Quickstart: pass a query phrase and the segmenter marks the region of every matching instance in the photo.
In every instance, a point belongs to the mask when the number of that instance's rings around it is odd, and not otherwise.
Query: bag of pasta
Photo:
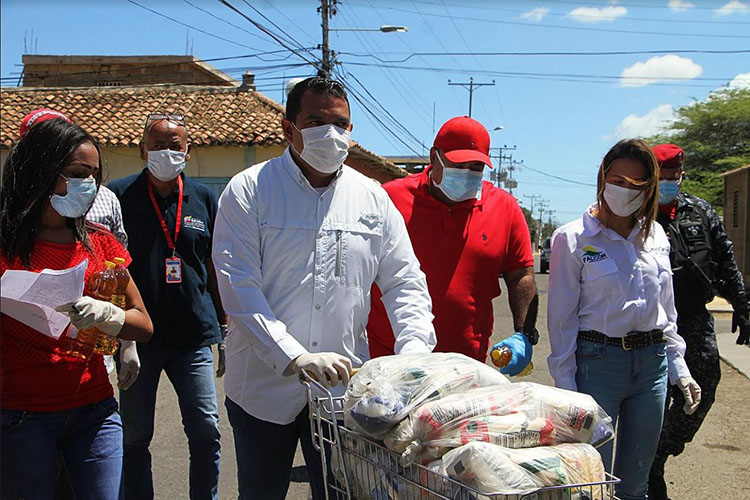
[[[612,437],[611,419],[590,396],[528,382],[473,389],[462,394],[456,394],[422,404],[405,419],[383,436],[386,447],[400,454],[402,463],[426,463],[441,457],[449,450],[474,441],[483,441],[510,448],[525,448],[571,442],[581,442],[598,445]]]
[[[458,353],[429,353],[423,354],[384,356],[367,361],[349,383],[344,398],[344,420],[347,427],[365,435],[378,439],[407,416],[412,410],[421,404],[478,387],[489,387],[508,384],[507,379],[495,369],[478,361]]]
[[[605,480],[604,468],[599,454],[593,446],[583,443],[570,443],[532,448],[510,449],[483,442],[473,442],[449,452],[441,459],[449,476],[485,494],[526,495],[544,487],[572,485],[601,482]],[[594,498],[601,498],[594,487]],[[546,498],[541,491],[537,498]],[[569,491],[565,498],[571,498]],[[557,491],[549,493],[561,493]]]

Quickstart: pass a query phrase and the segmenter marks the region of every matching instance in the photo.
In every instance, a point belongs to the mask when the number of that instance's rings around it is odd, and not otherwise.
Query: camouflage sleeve
[[[717,266],[715,287],[720,295],[731,303],[734,310],[748,311],[749,305],[742,277],[735,260],[733,250],[733,244],[729,239],[722,223],[712,206],[704,200],[699,200],[699,203],[706,213],[710,226],[710,234],[714,259]]]

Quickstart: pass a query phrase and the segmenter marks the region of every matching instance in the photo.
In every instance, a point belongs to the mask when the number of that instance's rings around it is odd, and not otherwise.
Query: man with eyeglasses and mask
[[[668,498],[664,472],[665,464],[669,455],[677,456],[683,451],[686,443],[691,442],[713,404],[721,372],[713,318],[706,306],[717,294],[729,300],[733,307],[732,332],[739,330],[737,344],[750,344],[750,322],[748,318],[750,308],[742,277],[734,258],[733,247],[717,214],[708,202],[696,196],[685,193],[680,189],[686,173],[683,168],[686,153],[679,147],[673,144],[659,144],[652,148],[660,168],[658,221],[663,227],[671,243],[670,258],[672,267],[678,333],[686,342],[685,359],[692,375],[703,391],[701,403],[696,412],[688,416],[681,410],[684,401],[682,392],[672,385],[667,396],[665,418],[658,448],[649,479],[649,499],[664,500]]]
[[[434,322],[438,342],[435,352],[458,352],[484,362],[487,356],[494,320],[492,300],[501,294],[499,283],[501,275],[506,283],[515,332],[492,348],[508,347],[513,355],[510,362],[501,372],[513,376],[522,372],[531,360],[533,346],[539,341],[535,325],[538,300],[533,268],[534,263],[528,226],[517,202],[510,194],[482,180],[485,166],[491,167],[489,134],[481,123],[467,116],[451,118],[440,128],[430,152],[430,165],[421,173],[389,182],[383,186],[404,218],[415,252],[426,275],[433,304]],[[372,310],[368,326],[372,357],[393,354],[394,339],[378,290],[374,290]]]
[[[370,306],[370,288],[375,281],[380,288],[396,334],[395,353],[429,353],[435,344],[430,301],[425,280],[411,246],[404,223],[385,192],[375,182],[345,165],[352,128],[347,94],[340,83],[314,76],[296,84],[289,94],[282,128],[289,145],[283,155],[250,167],[233,178],[220,197],[214,237],[213,252],[223,304],[230,319],[225,383],[227,413],[234,432],[240,498],[284,500],[296,448],[300,440],[315,500],[326,498],[320,455],[312,445],[306,393],[295,374],[304,369],[341,396],[348,381],[352,369],[370,358],[365,328]]]
[[[146,166],[141,173],[115,181],[109,186],[121,201],[124,223],[128,227],[129,249],[133,261],[129,269],[132,278],[142,291],[143,300],[155,326],[151,343],[138,345],[141,367],[138,378],[128,390],[120,392],[121,413],[124,427],[124,461],[123,466],[125,498],[142,500],[154,497],[149,445],[153,436],[157,388],[162,371],[166,372],[177,394],[190,452],[190,499],[217,499],[220,455],[219,415],[214,379],[212,345],[221,343],[226,327],[226,317],[221,306],[211,254],[211,248],[217,202],[211,189],[189,178],[183,171],[191,153],[186,124],[182,115],[154,113],[147,116],[139,153]],[[223,350],[219,349],[219,377],[223,371]]]

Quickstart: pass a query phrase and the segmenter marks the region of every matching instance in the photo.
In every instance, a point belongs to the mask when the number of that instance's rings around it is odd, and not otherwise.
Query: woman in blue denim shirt
[[[654,223],[658,198],[658,165],[648,145],[643,140],[623,140],[612,147],[603,160],[598,173],[597,199],[579,219],[562,226],[553,234],[550,267],[548,322],[551,350],[548,360],[550,371],[558,387],[590,394],[617,423],[617,452],[614,458],[614,474],[623,481],[616,487],[617,497],[624,499],[647,499],[649,470],[655,454],[661,429],[668,381],[681,387],[686,399],[685,412],[694,412],[700,401],[700,389],[692,378],[683,358],[686,344],[677,333],[668,240],[662,228]],[[612,472],[612,442],[599,448],[606,468]]]

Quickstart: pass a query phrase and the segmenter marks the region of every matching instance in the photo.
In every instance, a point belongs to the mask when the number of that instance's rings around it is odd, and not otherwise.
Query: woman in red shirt
[[[59,340],[47,336],[3,313],[0,338],[0,498],[48,499],[53,497],[55,457],[58,448],[63,455],[77,499],[115,499],[119,498],[122,463],[122,424],[102,356],[95,354],[86,359],[69,355],[64,349],[65,335]],[[39,272],[45,269],[68,269],[87,259],[86,282],[91,274],[104,268],[104,261],[122,257],[130,264],[129,254],[113,235],[100,226],[87,223],[84,217],[94,200],[102,175],[100,155],[96,141],[80,127],[61,119],[49,119],[31,128],[15,146],[4,163],[2,200],[0,204],[0,274],[9,269]],[[73,325],[80,329],[95,327],[109,335],[127,340],[148,341],[154,330],[135,284],[131,281],[126,292],[126,306],[124,310],[110,303],[87,297],[58,309],[68,311]]]

